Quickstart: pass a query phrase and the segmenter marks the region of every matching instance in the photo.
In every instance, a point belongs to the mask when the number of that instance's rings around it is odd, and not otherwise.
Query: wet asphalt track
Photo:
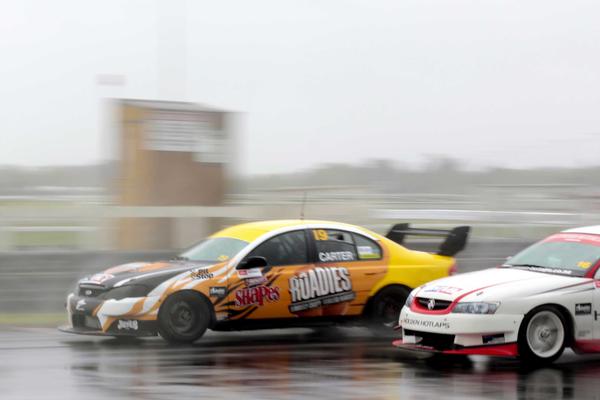
[[[582,357],[567,352],[553,368],[528,370],[515,361],[477,357],[466,359],[423,359],[392,348],[388,339],[375,339],[368,331],[361,328],[339,328],[315,331],[307,329],[260,331],[241,333],[211,333],[195,345],[180,347],[168,346],[158,338],[124,342],[113,339],[101,339],[62,334],[47,328],[7,328],[0,333],[0,398],[5,399],[242,399],[432,399],[473,399],[486,398],[509,399],[600,399],[600,356]]]
[[[193,346],[176,347],[168,345],[158,338],[122,341],[116,339],[78,336],[61,333],[51,328],[28,328],[0,326],[0,399],[58,399],[62,400],[129,399],[310,399],[478,399],[483,398],[506,399],[600,399],[600,356],[577,356],[569,351],[551,368],[531,370],[515,361],[482,357],[450,359],[446,358],[424,358],[423,354],[407,353],[391,347],[391,338],[377,338],[364,328],[298,329],[224,333],[209,333]],[[472,246],[460,255],[459,264],[463,272],[497,264],[524,244],[499,245],[486,244],[481,247]]]

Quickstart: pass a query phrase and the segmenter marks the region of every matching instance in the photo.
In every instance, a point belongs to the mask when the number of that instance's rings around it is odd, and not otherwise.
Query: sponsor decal
[[[214,274],[209,272],[207,268],[199,268],[201,269],[194,270],[191,272],[190,277],[195,280],[201,280],[212,279],[214,275],[212,275]]]
[[[424,287],[423,291],[425,292],[436,293],[440,293],[449,295],[453,295],[463,290],[462,288],[455,287],[449,286],[438,285],[434,286]]]
[[[566,269],[555,268],[547,267],[525,267],[527,270],[532,271],[546,273],[554,273],[564,275],[572,275],[573,271]]]
[[[375,250],[370,246],[357,246],[358,255],[360,259],[375,259],[380,258],[380,254],[379,251]]]
[[[353,253],[349,251],[338,251],[334,252],[319,252],[318,255],[320,262],[329,262],[348,261],[352,261],[356,259]]]
[[[249,268],[251,269],[246,269],[238,270],[237,273],[239,278],[242,279],[255,278],[259,278],[263,276],[262,274],[262,270],[259,268]]]
[[[588,261],[581,261],[577,263],[578,268],[587,269],[591,267],[592,263]]]
[[[592,311],[592,307],[591,303],[579,303],[575,305],[575,315],[590,315]]]
[[[263,276],[260,276],[262,277],[244,279],[244,284],[245,282],[246,287],[252,287],[264,285],[268,282],[267,278]]]
[[[433,328],[450,329],[450,323],[446,321],[438,321],[424,320],[416,319],[405,317],[402,321],[402,326],[408,325],[429,328]]]
[[[140,270],[144,267],[148,265],[148,263],[144,262],[137,262],[133,263],[130,263],[124,264],[110,268],[104,272],[111,274],[117,274],[125,272],[136,272]]]
[[[589,336],[591,336],[592,333],[591,330],[581,330],[577,332],[577,337],[579,338],[583,338]]]
[[[100,273],[94,275],[86,281],[89,282],[97,284],[100,284],[110,279],[114,278],[114,275],[105,273]]]
[[[136,320],[118,320],[117,330],[138,330],[138,321]]]
[[[75,308],[76,311],[84,311],[85,309],[86,301],[83,299],[77,301]]]
[[[332,267],[330,268],[316,268],[301,273],[289,279],[289,290],[291,297],[291,304],[288,309],[293,313],[317,308],[328,305],[355,300],[356,295],[352,290],[352,284],[348,270],[343,267]]]
[[[215,287],[210,287],[209,292],[209,296],[212,297],[224,297],[226,294],[226,287],[220,286],[213,286]]]
[[[569,233],[559,233],[549,237],[544,240],[544,242],[554,242],[580,242],[595,245],[600,245],[600,236],[591,234]]]
[[[367,255],[371,255],[374,253],[371,247],[372,246],[357,246],[358,253],[360,256]]]
[[[277,302],[280,298],[280,288],[278,287],[259,286],[255,287],[241,289],[235,292],[235,307],[243,307],[253,305],[263,306],[267,302]]]

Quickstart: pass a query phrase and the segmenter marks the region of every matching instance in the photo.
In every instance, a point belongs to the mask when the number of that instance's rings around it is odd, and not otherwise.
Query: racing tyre
[[[158,316],[158,329],[159,333],[167,342],[180,344],[192,343],[198,339],[204,334],[210,323],[210,310],[205,300],[198,295],[190,292],[182,292],[174,294],[167,298],[160,308]]]
[[[383,289],[375,295],[371,303],[369,316],[368,327],[375,333],[393,335],[393,329],[398,323],[401,310],[405,303],[410,291],[408,288],[401,286],[391,286]]]
[[[558,358],[564,351],[567,338],[566,330],[567,324],[563,315],[554,306],[543,306],[535,309],[526,315],[521,325],[519,333],[518,344],[519,355],[522,360],[533,364],[540,365],[550,364]]]

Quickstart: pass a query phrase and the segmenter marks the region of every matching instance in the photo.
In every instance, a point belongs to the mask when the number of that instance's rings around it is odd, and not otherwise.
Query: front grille
[[[418,305],[422,308],[425,309],[433,311],[445,310],[446,309],[450,306],[451,302],[451,301],[442,300],[418,297],[417,300]],[[432,308],[430,308],[430,304],[434,304]]]
[[[97,297],[99,296],[107,290],[102,286],[82,285],[80,285],[78,291],[78,295],[82,297]]]
[[[80,328],[85,327],[85,316],[81,314],[73,314],[72,317],[72,324],[74,328]]]
[[[101,329],[100,324],[97,318],[93,317],[83,314],[74,314],[71,316],[72,324],[74,328],[97,330]]]
[[[416,343],[419,345],[432,348],[436,350],[450,350],[454,348],[455,335],[415,331],[409,330],[404,330],[405,335],[414,336],[422,339]]]

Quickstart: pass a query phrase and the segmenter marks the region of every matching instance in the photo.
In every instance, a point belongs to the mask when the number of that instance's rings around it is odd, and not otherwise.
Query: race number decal
[[[317,229],[319,230],[313,230],[313,235],[316,241],[324,241],[328,240],[328,235],[326,231],[321,229]]]

